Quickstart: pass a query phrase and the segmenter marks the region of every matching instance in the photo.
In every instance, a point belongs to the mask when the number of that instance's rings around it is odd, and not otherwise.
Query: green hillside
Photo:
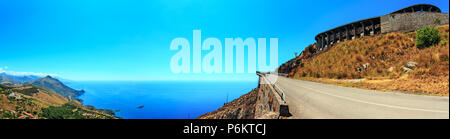
[[[70,98],[75,98],[83,94],[84,92],[84,90],[75,90],[67,86],[61,82],[57,79],[50,76],[48,76],[41,78],[27,83],[44,88],[48,90],[59,94],[65,97]]]

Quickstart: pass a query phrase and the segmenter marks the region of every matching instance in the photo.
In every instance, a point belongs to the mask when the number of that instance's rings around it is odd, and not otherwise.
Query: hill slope
[[[47,76],[27,83],[40,87],[41,87],[53,92],[60,94],[65,97],[70,98],[75,98],[83,94],[84,92],[84,90],[80,90],[80,91],[72,89],[61,82],[57,79],[50,76]]]
[[[229,103],[224,104],[223,106],[212,112],[209,112],[198,117],[196,118],[199,119],[253,119],[255,118],[255,114],[258,89],[255,89],[250,92],[236,99]]]
[[[357,87],[369,89],[386,90],[400,91],[438,95],[444,95],[448,96],[449,90],[449,25],[437,27],[442,37],[439,44],[427,48],[421,49],[417,48],[415,42],[416,32],[396,33],[383,34],[370,37],[366,37],[342,42],[338,43],[327,51],[306,59],[302,59],[296,67],[281,67],[278,69],[285,69],[292,68],[286,71],[294,71],[291,77],[296,78],[331,83],[346,86]]]
[[[12,87],[0,84],[0,119],[115,119],[114,113],[109,110],[96,109],[91,106],[86,106],[76,101],[70,101],[66,98],[58,94],[36,86],[29,84],[20,85]]]

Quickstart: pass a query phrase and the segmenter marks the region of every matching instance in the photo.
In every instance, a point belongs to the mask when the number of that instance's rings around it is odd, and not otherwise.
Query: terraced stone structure
[[[328,49],[335,44],[341,41],[353,39],[366,36],[370,36],[383,33],[396,32],[413,31],[421,28],[427,26],[444,25],[449,24],[449,13],[441,13],[441,10],[437,6],[426,4],[417,4],[393,12],[386,15],[374,17],[353,22],[328,30],[318,34],[315,37],[316,42],[312,45],[308,46],[305,50],[298,55],[296,54],[294,58],[284,63],[278,68],[278,72],[291,77],[295,71],[297,66],[301,64],[303,59],[309,58]]]
[[[319,51],[324,50],[333,45],[341,41],[353,39],[366,36],[371,36],[376,34],[393,32],[410,31],[416,30],[425,26],[449,24],[449,13],[441,13],[441,10],[437,7],[433,5],[427,4],[416,4],[393,12],[386,15],[374,17],[353,22],[328,30],[319,34],[315,36],[316,43],[316,47]]]

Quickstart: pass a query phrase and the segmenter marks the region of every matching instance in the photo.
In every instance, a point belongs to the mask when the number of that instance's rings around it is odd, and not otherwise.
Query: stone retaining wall
[[[440,13],[420,12],[417,12],[413,13],[408,13],[392,14],[381,16],[381,32],[383,33],[396,32],[409,31],[413,31],[419,29],[423,27],[435,25],[442,25],[449,24],[449,14],[447,13]]]
[[[258,88],[259,88],[257,95],[257,100],[255,108],[255,118],[258,119],[277,119],[280,114],[280,108],[283,106],[287,106],[284,102],[279,94],[275,89],[272,84],[268,83],[267,79],[262,74],[258,74],[259,78],[259,84]]]

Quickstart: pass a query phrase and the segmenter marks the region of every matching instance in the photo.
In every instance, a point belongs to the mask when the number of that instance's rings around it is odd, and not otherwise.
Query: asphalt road
[[[386,92],[360,89],[343,87],[333,85],[300,80],[286,78],[279,75],[276,83],[285,93],[287,102],[289,106],[290,112],[294,115],[290,118],[309,119],[387,119],[425,119],[449,119],[449,97],[425,96],[404,94],[402,93]]]

